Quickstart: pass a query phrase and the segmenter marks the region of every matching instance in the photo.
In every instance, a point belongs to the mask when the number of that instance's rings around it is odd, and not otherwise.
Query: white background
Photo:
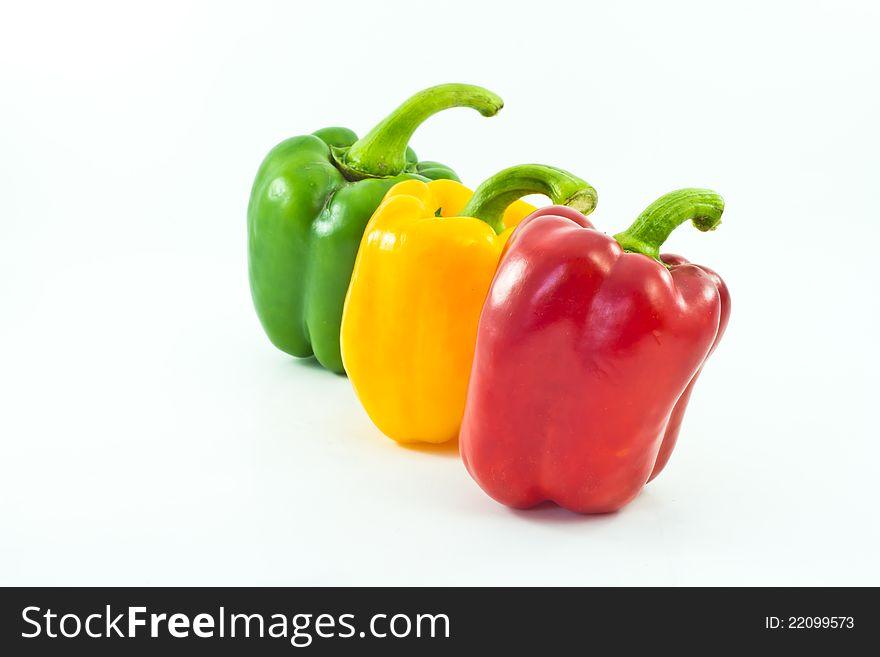
[[[880,584],[878,502],[878,229],[880,11],[875,3],[729,3],[443,2],[188,3],[9,3],[0,18],[0,584]],[[730,283],[734,305],[730,329],[697,386],[679,446],[666,472],[618,515],[584,518],[553,507],[515,513],[491,501],[470,479],[453,450],[403,449],[372,427],[346,379],[286,356],[267,343],[252,309],[247,284],[245,214],[250,185],[262,157],[279,140],[330,125],[346,125],[362,134],[409,94],[448,80],[483,84],[506,99],[503,112],[490,120],[462,108],[433,117],[412,142],[421,157],[450,163],[471,186],[511,163],[538,161],[571,169],[600,190],[595,224],[612,234],[626,226],[652,199],[679,186],[711,186],[728,200],[722,228],[707,235],[682,226],[667,247],[714,268]]]

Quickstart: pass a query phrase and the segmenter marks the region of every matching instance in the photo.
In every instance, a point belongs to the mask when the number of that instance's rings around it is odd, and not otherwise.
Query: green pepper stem
[[[414,132],[426,119],[443,110],[455,107],[468,107],[476,110],[484,116],[494,116],[503,106],[502,98],[479,86],[463,84],[445,84],[428,88],[413,95],[347,150],[336,154],[338,162],[344,171],[355,177],[385,177],[398,175],[406,170],[406,148]]]
[[[675,228],[685,222],[690,220],[698,230],[705,232],[716,229],[721,222],[721,218],[724,208],[724,202],[721,196],[715,192],[707,189],[688,188],[670,192],[654,201],[635,221],[627,230],[613,236],[626,251],[641,253],[660,261],[660,248]]]
[[[569,206],[587,215],[595,208],[597,201],[597,194],[594,188],[583,180],[564,170],[545,165],[535,164],[524,164],[505,169],[486,180],[478,187],[465,207],[459,214],[480,219],[487,223],[498,233],[504,230],[503,217],[506,209],[518,199],[531,194],[542,194],[550,198],[551,202]]]

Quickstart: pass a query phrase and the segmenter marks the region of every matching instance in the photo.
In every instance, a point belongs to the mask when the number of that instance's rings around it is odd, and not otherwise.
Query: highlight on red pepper
[[[728,322],[731,296],[718,274],[675,255],[660,254],[660,247],[676,227],[689,220],[702,232],[717,228],[725,205],[717,193],[701,189],[684,189],[665,195],[649,206],[627,230],[611,238],[599,231],[578,211],[558,206],[542,208],[523,220],[513,233],[490,288],[481,316],[460,439],[461,456],[469,473],[490,497],[510,507],[529,508],[547,500],[579,513],[612,512],[626,505],[663,469],[676,442],[687,403],[703,364],[719,342]]]

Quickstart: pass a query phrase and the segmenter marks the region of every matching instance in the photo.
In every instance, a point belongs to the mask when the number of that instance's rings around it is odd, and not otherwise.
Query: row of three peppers
[[[588,183],[561,169],[536,164],[513,166],[490,178],[471,193],[446,165],[419,161],[407,144],[418,124],[447,107],[468,106],[490,117],[502,107],[500,97],[470,85],[439,85],[414,95],[361,140],[349,129],[331,128],[282,142],[263,162],[253,188],[248,214],[250,278],[255,307],[273,344],[297,357],[314,355],[328,369],[347,372],[364,407],[379,429],[396,441],[442,443],[460,436],[461,454],[470,473],[492,497],[510,506],[529,507],[548,499],[581,513],[610,511],[625,505],[663,468],[674,445],[693,382],[726,327],[730,299],[723,281],[712,271],[658,251],[675,226],[689,220],[702,231],[717,227],[724,204],[714,191],[681,189],[655,201],[628,230],[608,238],[585,219],[596,205],[596,192]],[[539,210],[520,199],[542,193],[555,204]]]

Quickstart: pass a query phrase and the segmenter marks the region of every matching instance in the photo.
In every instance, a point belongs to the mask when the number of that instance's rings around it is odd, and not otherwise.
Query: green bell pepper
[[[390,187],[403,180],[459,179],[451,169],[437,162],[419,161],[408,143],[416,128],[431,115],[451,107],[470,107],[489,117],[497,113],[504,103],[498,96],[478,86],[447,83],[424,90],[408,99],[362,139],[346,128],[327,128],[285,140],[269,152],[259,169],[252,189],[248,209],[248,250],[250,286],[256,312],[270,341],[281,350],[296,357],[314,356],[325,368],[340,373],[344,371],[340,351],[340,326],[344,302],[364,228]]]

